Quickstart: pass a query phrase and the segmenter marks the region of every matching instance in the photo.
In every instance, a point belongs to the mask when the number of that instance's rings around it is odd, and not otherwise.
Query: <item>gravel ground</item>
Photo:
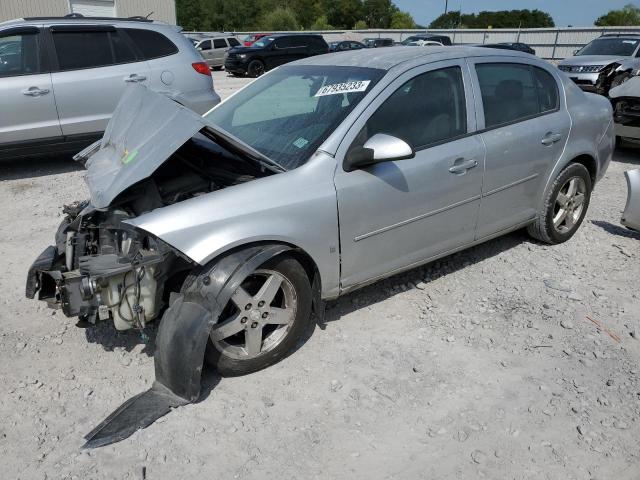
[[[81,451],[82,436],[128,397],[148,388],[153,378],[153,342],[144,346],[136,332],[117,333],[108,322],[86,331],[75,327],[73,320],[24,297],[25,274],[31,262],[51,241],[64,204],[87,196],[81,172],[66,157],[0,164],[0,253],[6,273],[0,277],[1,302],[0,319],[0,451],[2,479],[108,478],[147,479],[206,478],[369,478],[640,479],[640,358],[639,325],[640,236],[618,226],[627,193],[622,171],[640,166],[640,149],[619,150],[604,180],[599,184],[583,226],[570,242],[552,248],[532,241],[520,231],[353,293],[328,306],[326,329],[317,329],[295,354],[271,368],[245,377],[220,380],[213,371],[205,375],[204,398],[199,403],[180,408],[121,443],[89,451]],[[216,89],[224,96],[246,81],[215,72]],[[587,316],[602,324],[600,329]]]

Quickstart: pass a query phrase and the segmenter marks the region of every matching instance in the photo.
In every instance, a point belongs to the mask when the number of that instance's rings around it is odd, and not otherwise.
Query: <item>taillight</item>
[[[208,65],[204,62],[195,62],[197,63],[192,63],[192,66],[196,72],[197,72],[204,75],[211,76],[211,72]]]

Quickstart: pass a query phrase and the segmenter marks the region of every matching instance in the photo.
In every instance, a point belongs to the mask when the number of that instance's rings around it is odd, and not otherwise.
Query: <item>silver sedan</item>
[[[602,178],[611,159],[615,141],[611,107],[606,98],[582,92],[568,77],[546,62],[520,52],[456,47],[413,49],[396,47],[317,56],[277,68],[255,81],[201,117],[166,98],[138,86],[128,89],[101,141],[76,156],[85,166],[92,199],[69,206],[55,241],[34,263],[27,281],[27,294],[61,305],[65,313],[88,325],[110,318],[119,329],[135,328],[144,333],[148,322],[161,317],[155,357],[158,394],[164,399],[170,391],[175,405],[198,399],[204,356],[223,375],[241,375],[261,369],[289,355],[323,309],[323,301],[523,227],[537,240],[555,245],[570,239],[583,221],[594,186]]]

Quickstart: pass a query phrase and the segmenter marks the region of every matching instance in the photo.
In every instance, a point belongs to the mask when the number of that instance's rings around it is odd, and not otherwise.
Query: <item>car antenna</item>
[[[149,17],[155,12],[153,11],[152,11],[144,17],[147,19],[149,19]]]

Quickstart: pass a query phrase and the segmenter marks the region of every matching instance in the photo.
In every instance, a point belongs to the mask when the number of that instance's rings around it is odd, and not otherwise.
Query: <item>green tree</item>
[[[619,10],[612,10],[600,17],[594,22],[596,26],[636,26],[640,25],[640,8],[639,8],[632,4],[628,4]]]
[[[278,7],[273,10],[264,14],[261,20],[260,25],[263,29],[273,31],[294,31],[299,29],[299,25],[293,11],[288,8]]]
[[[310,27],[311,30],[332,30],[335,28],[330,24],[328,23],[326,15],[322,15],[316,19]]]
[[[356,30],[361,30],[368,29],[368,27],[367,23],[363,20],[359,20],[353,25],[353,29]]]
[[[413,17],[407,12],[397,11],[392,13],[391,19],[390,28],[395,29],[411,29],[415,28],[415,23]]]
[[[326,12],[327,19],[329,23],[339,29],[350,29],[357,21],[362,19],[363,15],[363,5],[361,0],[324,0],[322,6],[322,12]]]
[[[189,31],[201,31],[203,14],[201,0],[176,0],[177,21],[179,25],[183,27],[184,30]]]
[[[553,19],[548,13],[538,10],[532,10],[524,9],[522,10],[482,11],[477,14],[461,14],[457,11],[449,12],[438,17],[430,24],[430,28],[455,28],[459,26],[463,28],[535,28],[552,27],[555,25]]]
[[[363,9],[364,19],[370,28],[389,28],[391,23],[391,18],[393,13],[398,10],[391,0],[364,0]]]

